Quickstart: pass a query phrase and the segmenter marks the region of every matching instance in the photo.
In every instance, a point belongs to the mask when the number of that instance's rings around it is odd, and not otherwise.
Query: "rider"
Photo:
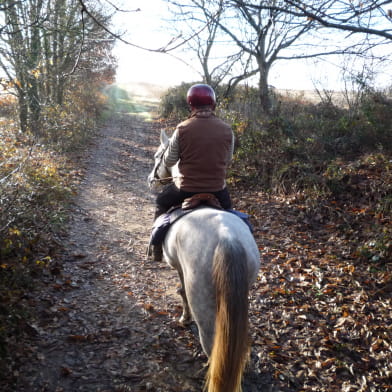
[[[171,207],[180,204],[187,198],[199,193],[212,193],[217,198],[224,209],[231,209],[231,201],[225,180],[228,166],[232,158],[234,146],[234,135],[230,126],[214,115],[216,100],[214,89],[206,84],[195,84],[187,91],[187,102],[191,111],[189,118],[178,125],[171,138],[168,148],[163,157],[164,166],[173,167],[178,161],[178,166],[180,175],[157,196],[155,218],[164,213]],[[154,245],[153,250],[153,257],[155,261],[162,261],[162,246]]]

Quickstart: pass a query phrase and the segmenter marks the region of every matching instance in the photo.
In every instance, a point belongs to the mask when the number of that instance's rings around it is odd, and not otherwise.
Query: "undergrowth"
[[[229,187],[252,190],[261,190],[272,195],[286,195],[305,202],[304,218],[316,224],[327,224],[339,215],[346,215],[347,225],[341,229],[358,235],[360,225],[365,225],[368,233],[357,236],[356,252],[366,260],[377,259],[390,260],[392,256],[391,234],[392,154],[392,100],[387,94],[369,89],[366,94],[361,94],[359,103],[354,109],[336,105],[330,100],[317,103],[306,101],[303,95],[291,97],[274,93],[275,105],[269,116],[261,112],[256,88],[240,87],[226,99],[218,92],[217,115],[232,126],[236,137],[236,147],[228,181]],[[188,85],[183,84],[177,88],[171,88],[161,102],[161,115],[174,121],[182,121],[187,113],[185,98]]]
[[[73,91],[63,106],[47,107],[43,109],[44,124],[37,137],[28,132],[23,133],[19,130],[16,119],[15,101],[7,97],[0,102],[1,127],[0,132],[0,370],[0,376],[7,376],[7,369],[11,364],[9,357],[12,348],[17,346],[18,338],[29,330],[28,320],[33,310],[28,305],[28,298],[42,275],[55,271],[57,267],[57,253],[61,246],[61,236],[67,223],[68,205],[75,191],[81,170],[78,166],[78,151],[85,149],[87,142],[94,134],[101,109],[107,99],[98,92],[89,91],[89,100],[84,92]]]

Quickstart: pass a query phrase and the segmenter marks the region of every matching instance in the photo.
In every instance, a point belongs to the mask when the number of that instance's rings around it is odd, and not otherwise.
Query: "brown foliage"
[[[312,198],[309,194],[299,193],[289,195],[269,196],[255,189],[251,192],[247,189],[235,191],[235,205],[253,214],[255,236],[261,252],[262,267],[253,292],[251,317],[256,365],[260,371],[273,374],[277,385],[284,391],[385,390],[390,389],[392,336],[389,325],[391,320],[392,244],[391,206],[389,195],[380,196],[390,185],[390,168],[369,156],[356,172],[345,178],[347,187],[335,197],[320,197]]]

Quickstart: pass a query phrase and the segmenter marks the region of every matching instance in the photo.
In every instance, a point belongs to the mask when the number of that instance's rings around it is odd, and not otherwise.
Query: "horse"
[[[163,253],[165,261],[178,272],[181,284],[179,292],[182,298],[183,310],[180,322],[186,325],[193,319],[198,327],[199,337],[202,348],[208,359],[208,368],[206,376],[204,390],[210,392],[240,392],[243,373],[248,360],[250,348],[248,333],[248,313],[249,303],[248,294],[251,285],[256,279],[260,264],[260,256],[258,247],[248,226],[242,219],[230,212],[209,207],[201,207],[185,215],[173,223],[166,234],[163,244]],[[163,165],[162,158],[169,144],[169,139],[164,130],[161,130],[160,145],[154,156],[155,162],[154,167],[147,180],[151,190],[157,191],[158,187],[178,174],[178,167],[168,168]]]

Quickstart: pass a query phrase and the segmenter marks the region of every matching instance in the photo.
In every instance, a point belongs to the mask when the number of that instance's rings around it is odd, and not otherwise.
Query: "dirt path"
[[[206,358],[201,349],[195,327],[183,329],[176,321],[181,313],[177,274],[164,263],[156,263],[146,260],[145,255],[154,211],[153,198],[148,189],[146,179],[152,164],[152,157],[158,142],[159,126],[137,111],[154,109],[150,101],[140,102],[130,114],[130,105],[122,105],[122,109],[109,120],[86,157],[86,170],[73,206],[63,259],[47,278],[47,285],[32,301],[34,306],[39,309],[37,320],[30,325],[32,338],[27,347],[29,355],[22,360],[23,364],[15,376],[18,380],[17,392],[44,392],[174,391],[201,391],[204,379]],[[272,391],[263,387],[269,381],[259,375],[248,374],[244,392]]]
[[[203,375],[199,373],[205,360],[191,331],[179,327],[175,320],[179,313],[179,297],[176,293],[177,276],[165,263],[145,262],[145,252],[153,215],[153,200],[147,188],[146,182],[158,133],[152,122],[147,122],[142,115],[117,113],[102,131],[90,153],[85,176],[76,199],[65,247],[67,251],[60,271],[54,272],[47,289],[39,294],[40,318],[31,326],[34,334],[30,344],[30,354],[19,372],[17,392],[47,391],[51,392],[98,391],[200,391]]]

